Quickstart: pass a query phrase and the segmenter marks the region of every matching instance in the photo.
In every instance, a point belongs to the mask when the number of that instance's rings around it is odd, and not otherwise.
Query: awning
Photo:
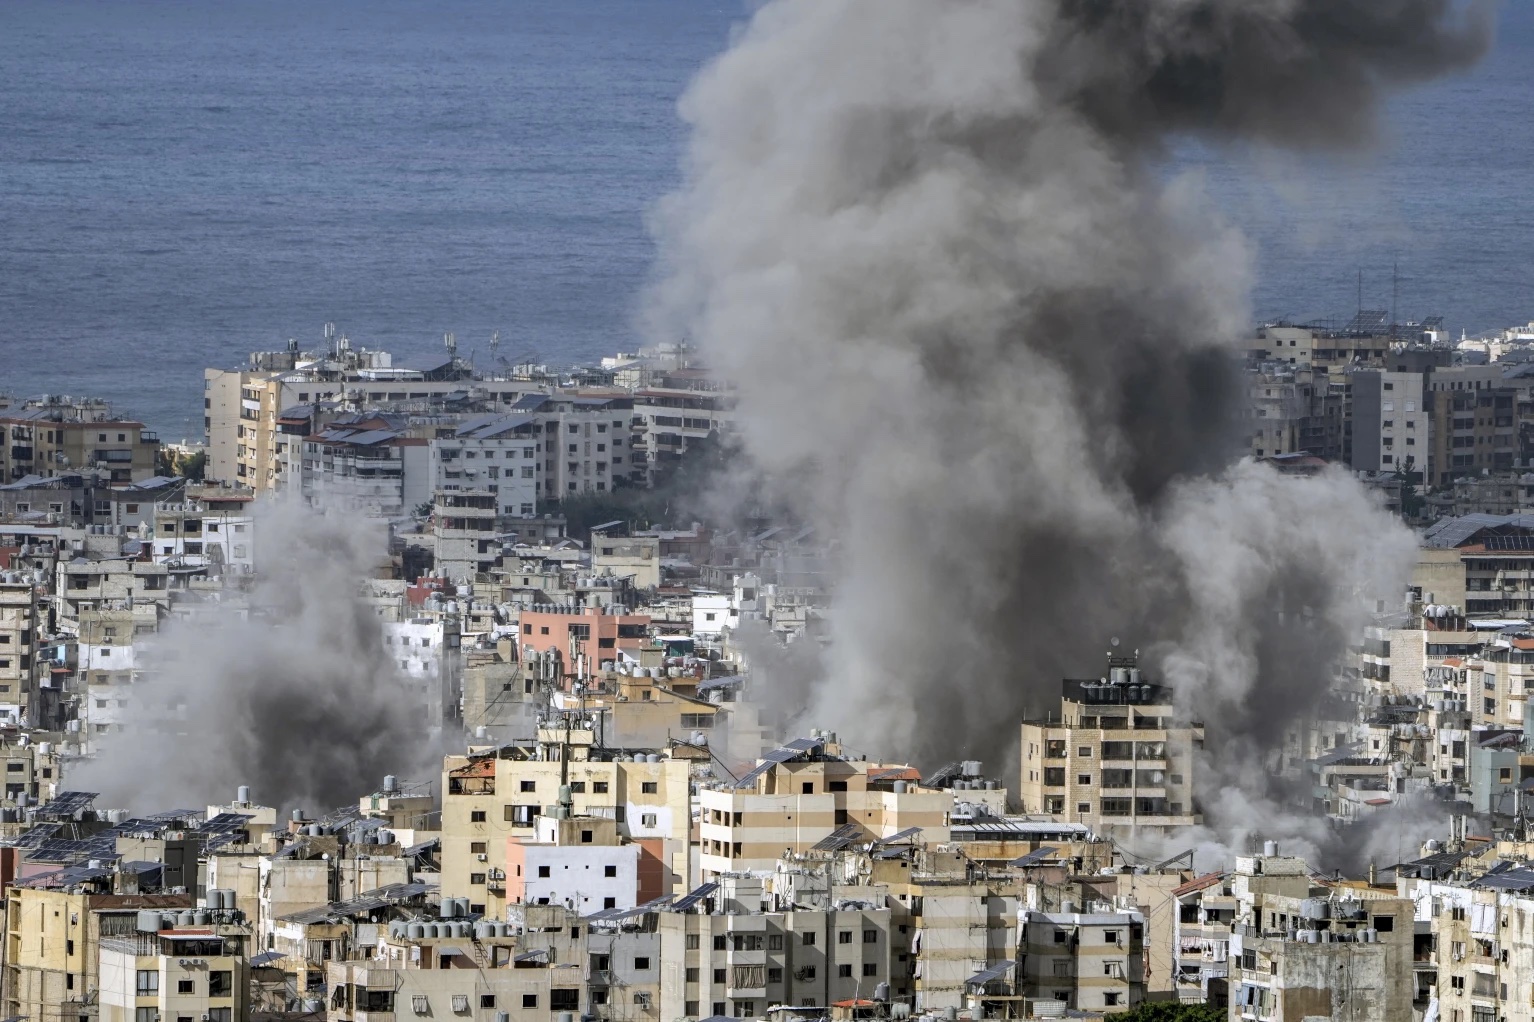
[[[463,951],[457,947],[451,946],[443,946],[436,949],[438,955],[443,957],[456,956],[465,956]]]
[[[282,959],[287,956],[279,952],[271,951],[262,953],[251,958],[249,964],[253,967],[261,967]]]

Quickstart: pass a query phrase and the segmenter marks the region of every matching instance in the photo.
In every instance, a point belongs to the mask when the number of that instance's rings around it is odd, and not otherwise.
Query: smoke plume
[[[1233,341],[1248,333],[1249,248],[1207,205],[1194,175],[1169,175],[1162,159],[1169,140],[1191,134],[1228,147],[1359,148],[1371,141],[1385,90],[1467,66],[1486,48],[1492,23],[1486,7],[1431,0],[774,0],[762,6],[685,94],[680,111],[692,129],[682,185],[654,214],[664,267],[646,312],[655,338],[693,337],[740,390],[739,425],[748,452],[841,545],[830,649],[804,718],[869,751],[933,761],[979,754],[996,763],[1014,746],[1018,719],[1058,707],[1060,677],[1097,675],[1108,636],[1128,636],[1210,729],[1209,811],[1264,794],[1262,771],[1247,770],[1328,687],[1349,641],[1381,598],[1397,603],[1413,542],[1344,471],[1297,480],[1240,459],[1248,439]]]
[[[358,599],[358,587],[385,557],[384,535],[365,519],[324,517],[292,501],[258,502],[252,527],[257,575],[246,599],[233,590],[220,593],[190,618],[168,620],[148,648],[146,675],[126,697],[124,729],[96,736],[97,759],[71,772],[70,786],[102,792],[101,803],[146,811],[231,802],[238,785],[250,785],[255,802],[276,807],[327,811],[378,789],[385,774],[432,776],[439,769],[441,744],[429,722],[427,694],[398,671],[385,646],[379,617]]]

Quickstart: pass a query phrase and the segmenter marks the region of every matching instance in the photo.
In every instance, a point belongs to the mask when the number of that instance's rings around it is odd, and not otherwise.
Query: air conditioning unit
[[[483,853],[476,853],[476,861],[483,862],[487,861],[487,854]]]

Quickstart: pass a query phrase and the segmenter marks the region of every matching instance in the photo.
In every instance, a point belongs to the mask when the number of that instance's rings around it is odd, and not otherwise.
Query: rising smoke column
[[[440,769],[441,742],[425,712],[428,696],[399,672],[384,643],[379,617],[358,599],[359,583],[372,576],[386,549],[381,529],[362,517],[324,517],[292,501],[258,502],[252,527],[257,578],[247,601],[227,595],[190,620],[169,620],[149,646],[145,677],[126,694],[125,729],[96,737],[98,757],[69,773],[69,786],[102,792],[101,804],[147,811],[232,802],[237,785],[251,785],[254,800],[277,807],[328,811],[378,789],[385,775],[432,776]]]
[[[1344,472],[1294,480],[1237,460],[1245,444],[1233,341],[1248,332],[1249,250],[1203,201],[1195,177],[1166,178],[1163,149],[1182,134],[1226,145],[1340,149],[1369,143],[1384,90],[1467,66],[1486,47],[1490,16],[1436,0],[774,0],[758,10],[727,52],[700,73],[680,105],[692,132],[681,188],[654,215],[664,268],[646,312],[654,338],[695,337],[720,372],[740,383],[740,424],[747,451],[841,542],[830,653],[805,722],[834,727],[855,747],[931,761],[969,753],[1001,762],[1021,716],[1058,705],[1058,678],[1092,672],[1108,635],[1155,644],[1155,660],[1209,727],[1217,786],[1260,794],[1262,781],[1243,772],[1326,687],[1349,638],[1381,595],[1396,602],[1413,543]]]

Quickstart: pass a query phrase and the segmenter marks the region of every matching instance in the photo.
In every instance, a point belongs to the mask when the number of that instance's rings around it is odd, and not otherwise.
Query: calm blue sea
[[[569,363],[635,345],[630,316],[652,254],[641,220],[648,204],[673,185],[681,135],[673,104],[692,72],[725,44],[745,0],[461,0],[434,4],[384,0],[233,0],[229,2],[9,0],[0,5],[0,390],[103,394],[173,438],[201,434],[201,367],[237,364],[250,349],[316,339],[328,319],[358,342],[407,353],[437,346],[448,329],[484,363],[491,331],[500,330],[504,355]],[[1362,166],[1288,162],[1267,154],[1222,153],[1202,167],[1210,190],[1259,251],[1255,316],[1346,314],[1355,307],[1357,270],[1365,270],[1366,305],[1388,306],[1392,262],[1399,260],[1401,315],[1438,312],[1471,331],[1534,319],[1534,261],[1529,253],[1534,152],[1534,5],[1512,5],[1495,55],[1471,76],[1422,89],[1392,105],[1384,154]]]

